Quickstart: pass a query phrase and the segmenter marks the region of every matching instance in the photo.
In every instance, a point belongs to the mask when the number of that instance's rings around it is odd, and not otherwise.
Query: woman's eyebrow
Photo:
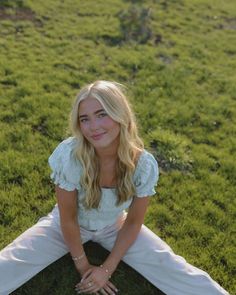
[[[97,114],[104,111],[104,109],[100,109],[96,111],[95,110],[94,114]]]
[[[95,110],[94,114],[98,114],[98,113],[106,111],[104,109],[100,109],[96,111]],[[79,115],[79,118],[88,117],[88,115],[86,114],[81,114],[83,115]]]

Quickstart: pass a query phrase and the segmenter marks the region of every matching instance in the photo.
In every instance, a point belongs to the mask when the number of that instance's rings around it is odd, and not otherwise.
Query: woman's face
[[[120,124],[115,121],[108,115],[99,101],[94,98],[87,98],[80,102],[79,107],[79,121],[81,131],[84,137],[93,145],[96,150],[100,150],[106,148],[117,148],[119,143]]]

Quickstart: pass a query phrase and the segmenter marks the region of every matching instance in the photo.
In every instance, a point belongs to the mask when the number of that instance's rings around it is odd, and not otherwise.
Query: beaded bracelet
[[[105,268],[106,269],[103,268],[103,264],[101,264],[100,267],[104,269],[104,271],[108,274],[109,274],[109,270]],[[111,276],[108,277],[111,278]]]
[[[83,259],[85,257],[85,253],[81,254],[83,255],[77,256],[72,256],[72,260],[73,260],[75,264],[79,263],[79,261]]]

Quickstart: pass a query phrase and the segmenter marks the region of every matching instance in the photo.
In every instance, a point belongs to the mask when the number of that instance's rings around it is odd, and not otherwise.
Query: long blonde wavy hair
[[[143,149],[143,143],[138,134],[136,122],[134,114],[124,93],[124,85],[114,82],[100,80],[86,86],[81,89],[76,98],[73,106],[70,118],[71,128],[73,135],[78,139],[79,143],[75,153],[81,164],[83,169],[83,172],[80,179],[80,183],[85,192],[84,204],[87,209],[98,208],[101,198],[100,175],[100,168],[99,161],[94,148],[83,135],[80,128],[79,115],[79,103],[87,98],[94,98],[98,100],[106,112],[112,119],[120,124],[120,139],[118,149],[116,168],[116,185],[117,201],[116,205],[119,205],[131,198],[135,193],[135,188],[132,179],[136,164],[138,155]]]

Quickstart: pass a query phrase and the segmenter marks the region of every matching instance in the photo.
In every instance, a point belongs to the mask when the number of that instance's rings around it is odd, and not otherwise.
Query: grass
[[[52,209],[55,202],[54,188],[49,179],[50,171],[46,161],[54,148],[67,134],[68,115],[74,97],[82,85],[97,79],[105,79],[118,81],[128,86],[128,94],[133,104],[145,143],[159,161],[161,173],[156,196],[152,198],[145,221],[148,226],[168,243],[178,254],[183,256],[191,263],[205,270],[233,295],[236,291],[235,212],[236,170],[235,166],[236,152],[236,76],[235,72],[236,60],[236,17],[234,1],[207,0],[133,1],[110,0],[106,1],[64,1],[2,0],[0,4],[0,77],[0,191],[1,195],[0,212],[0,247],[4,246]],[[13,294],[71,294],[77,279],[69,257],[66,256],[46,269]],[[128,295],[135,294],[138,286],[140,294],[162,294],[127,266],[121,264],[113,279],[122,292]],[[150,15],[142,22],[142,12],[151,10]],[[136,14],[133,27],[129,25],[132,13]],[[96,261],[92,254],[93,245],[89,245],[88,250],[92,259]],[[101,257],[105,255],[101,249]]]

